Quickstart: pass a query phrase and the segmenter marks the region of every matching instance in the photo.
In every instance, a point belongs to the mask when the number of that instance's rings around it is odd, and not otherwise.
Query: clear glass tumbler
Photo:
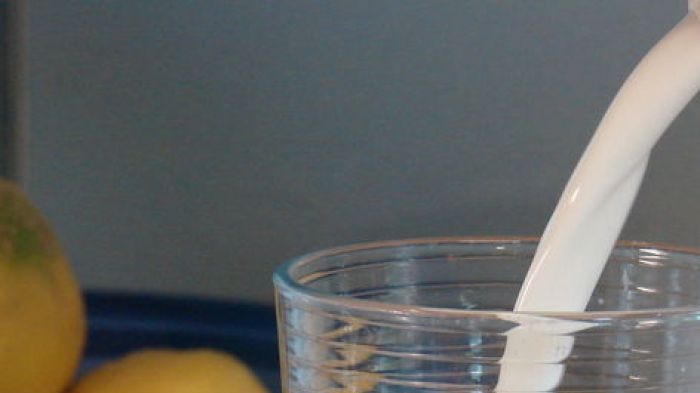
[[[508,333],[527,319],[568,321],[580,328],[567,332],[549,332],[573,338],[573,349],[561,359],[532,359],[536,362],[561,364],[564,373],[555,392],[633,392],[700,393],[700,250],[636,242],[618,243],[585,313],[518,314],[510,312],[538,241],[524,238],[434,238],[361,244],[321,251],[289,261],[275,273],[283,393],[444,392],[494,392]]]

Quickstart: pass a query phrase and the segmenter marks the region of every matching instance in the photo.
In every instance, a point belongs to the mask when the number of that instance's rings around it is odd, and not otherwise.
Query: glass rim
[[[700,315],[700,305],[679,307],[655,308],[619,311],[610,310],[600,311],[566,312],[521,312],[498,310],[462,310],[453,308],[413,305],[354,298],[347,296],[326,293],[309,287],[292,278],[289,273],[292,268],[323,258],[355,251],[377,249],[409,245],[444,244],[495,244],[500,243],[509,244],[537,244],[540,238],[531,236],[449,236],[445,237],[426,237],[364,242],[328,248],[306,254],[287,260],[273,272],[273,282],[277,290],[287,290],[308,300],[330,306],[368,311],[383,312],[393,314],[431,317],[503,319],[516,318],[520,316],[551,318],[582,321],[618,319],[637,319],[667,317],[678,315]],[[615,243],[615,248],[652,248],[658,250],[700,256],[700,248],[688,247],[656,242],[622,240]]]

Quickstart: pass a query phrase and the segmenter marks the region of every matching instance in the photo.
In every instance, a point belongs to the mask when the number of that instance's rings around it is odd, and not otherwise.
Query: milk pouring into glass
[[[367,243],[324,250],[289,261],[274,273],[283,389],[284,393],[425,393],[497,391],[501,393],[549,391],[691,393],[700,389],[700,251],[653,245],[626,244],[614,249],[617,257],[603,270],[642,180],[650,150],[668,126],[700,88],[700,20],[697,13],[699,0],[689,1],[690,13],[645,56],[616,95],[567,185],[537,249],[533,239],[433,238]],[[602,273],[603,292],[594,295],[605,304],[604,313],[584,312]],[[628,285],[649,288],[654,296],[630,291]],[[519,283],[528,264],[530,268],[522,288]],[[504,311],[512,307],[519,288],[514,312]]]
[[[573,312],[584,311],[634,200],[643,177],[651,149],[669,125],[700,89],[700,0],[690,0],[688,14],[651,49],[630,75],[612,102],[570,179],[546,228],[520,293],[514,310],[520,312]],[[553,358],[560,362],[567,357],[573,342],[565,333],[586,328],[552,322],[532,326],[524,319],[509,335],[496,390],[502,392],[547,391],[556,387],[564,371],[562,364],[532,364]]]

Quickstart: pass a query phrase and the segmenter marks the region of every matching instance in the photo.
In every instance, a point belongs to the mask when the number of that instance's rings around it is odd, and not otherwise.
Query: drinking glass
[[[615,247],[585,313],[515,313],[511,311],[538,242],[532,238],[428,238],[359,244],[325,250],[291,260],[279,268],[274,274],[283,388],[284,393],[383,393],[494,392],[508,334],[522,324],[552,321],[578,327],[569,331],[545,330],[545,334],[574,338],[569,355],[554,359],[532,359],[532,363],[561,366],[563,373],[555,392],[695,393],[700,391],[700,250],[639,242],[621,242]]]

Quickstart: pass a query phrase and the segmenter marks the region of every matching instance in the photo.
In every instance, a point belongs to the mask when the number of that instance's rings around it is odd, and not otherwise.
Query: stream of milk
[[[700,89],[700,0],[690,0],[689,13],[649,51],[626,80],[609,107],[571,177],[546,228],[515,306],[516,312],[575,312],[584,311],[636,196],[645,171],[651,149],[673,120]],[[545,392],[556,388],[565,368],[559,363],[569,355],[574,339],[566,335],[586,326],[537,318],[533,319],[523,315],[518,327],[509,332],[505,354],[501,360],[501,370],[496,390],[500,392]]]

